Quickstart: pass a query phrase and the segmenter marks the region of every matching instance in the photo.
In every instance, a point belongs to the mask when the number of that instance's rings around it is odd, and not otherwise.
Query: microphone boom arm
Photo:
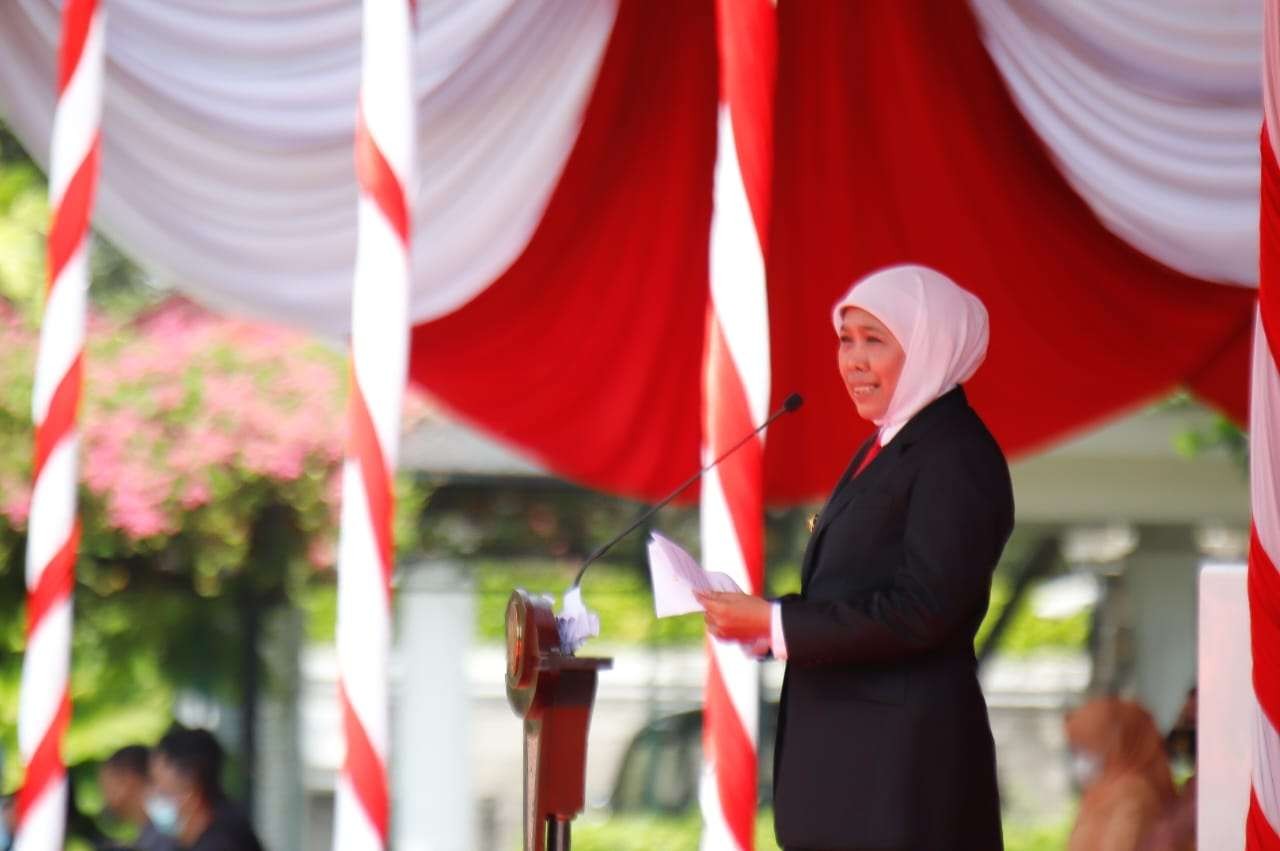
[[[761,424],[714,460],[696,472],[658,503],[648,509],[622,532],[589,554],[577,572],[569,590],[578,587],[588,566],[608,552],[611,548],[633,531],[644,523],[702,476],[740,448],[783,415],[797,410],[803,402],[803,398],[794,392],[786,399],[781,407],[775,411]]]

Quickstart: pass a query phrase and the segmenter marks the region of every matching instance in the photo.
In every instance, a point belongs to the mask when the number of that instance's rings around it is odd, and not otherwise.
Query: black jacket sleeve
[[[991,577],[1012,525],[1012,502],[1004,459],[936,451],[921,467],[911,489],[904,528],[903,562],[888,585],[846,600],[830,601],[787,599],[781,601],[783,628],[789,663],[812,665],[891,662],[940,647],[966,627],[975,630],[989,599]]]

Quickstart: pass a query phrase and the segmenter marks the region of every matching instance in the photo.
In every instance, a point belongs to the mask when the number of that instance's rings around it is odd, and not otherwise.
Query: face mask
[[[1101,767],[1099,760],[1092,754],[1085,752],[1074,752],[1071,759],[1071,769],[1072,775],[1079,787],[1085,788],[1092,784],[1100,773]]]
[[[146,813],[153,826],[161,833],[167,836],[176,837],[179,831],[179,812],[177,803],[170,797],[156,794],[149,797],[145,804]]]

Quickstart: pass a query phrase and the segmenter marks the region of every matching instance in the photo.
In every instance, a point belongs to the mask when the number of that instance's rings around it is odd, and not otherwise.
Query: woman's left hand
[[[746,643],[769,639],[771,630],[771,604],[762,598],[735,592],[699,592],[695,595],[704,608],[707,628],[713,636],[719,639]]]

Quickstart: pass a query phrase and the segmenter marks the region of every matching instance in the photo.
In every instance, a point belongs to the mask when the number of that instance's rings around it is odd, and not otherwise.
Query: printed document
[[[694,595],[696,591],[716,591],[741,592],[740,587],[728,576],[722,573],[705,571],[689,553],[673,541],[657,532],[652,532],[648,546],[649,564],[654,594],[654,604],[657,618],[686,614],[704,610]]]

